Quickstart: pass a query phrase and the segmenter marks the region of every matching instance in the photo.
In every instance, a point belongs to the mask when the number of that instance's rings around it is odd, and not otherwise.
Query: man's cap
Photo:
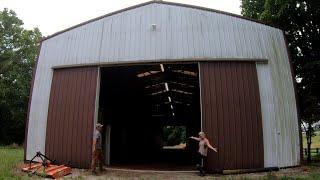
[[[96,128],[101,127],[103,127],[103,125],[99,123],[97,123],[96,126]]]

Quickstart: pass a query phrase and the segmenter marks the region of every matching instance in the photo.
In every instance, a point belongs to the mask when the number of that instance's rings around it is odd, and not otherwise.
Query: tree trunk
[[[311,143],[307,143],[307,163],[311,163]]]
[[[311,123],[308,123],[308,129],[306,133],[307,143],[307,163],[311,163],[311,149],[312,139],[311,141],[312,135],[312,127]]]

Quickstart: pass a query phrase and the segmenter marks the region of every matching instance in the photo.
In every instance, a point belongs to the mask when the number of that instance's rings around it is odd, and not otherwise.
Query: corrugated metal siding
[[[278,166],[278,156],[280,153],[278,148],[278,133],[277,135],[278,130],[277,126],[275,110],[273,106],[275,101],[273,94],[274,88],[272,83],[270,65],[268,64],[257,64],[257,68],[259,83],[259,87],[261,96],[261,104],[263,123],[263,131],[264,137],[263,135],[264,151],[264,159],[269,160],[265,164],[265,166],[270,167],[274,167]]]
[[[209,170],[224,169],[237,169],[260,168],[264,167],[264,160],[261,110],[260,105],[259,89],[256,68],[254,62],[204,62],[200,64],[200,75],[202,103],[202,117],[203,129],[207,134],[208,138],[218,147],[218,153],[210,151],[208,155],[208,164]]]
[[[90,68],[78,68],[54,70],[49,106],[48,114],[45,151],[47,156],[57,161],[58,164],[68,164],[74,167],[86,168],[90,167],[92,147],[92,139],[96,98],[96,93],[98,69],[97,67],[92,67]]]
[[[27,160],[31,157],[36,150],[44,151],[45,134],[48,104],[52,75],[51,68],[55,66],[97,63],[107,63],[155,61],[165,61],[206,58],[217,59],[268,59],[268,65],[257,64],[257,68],[260,88],[268,87],[271,91],[261,90],[260,96],[262,104],[263,124],[278,131],[264,131],[264,139],[269,142],[278,142],[270,147],[265,145],[265,166],[276,164],[282,167],[287,166],[298,165],[300,161],[299,156],[299,141],[297,111],[295,105],[295,99],[292,80],[290,76],[290,68],[286,51],[282,31],[274,28],[246,20],[212,12],[163,4],[151,4],[120,13],[76,28],[43,41],[38,67],[35,79],[35,86],[32,96],[29,127],[35,130],[28,132]],[[268,66],[269,74],[264,73],[262,66]],[[150,24],[157,24],[157,29],[153,32]],[[275,152],[276,156],[269,156]],[[265,82],[271,83],[270,87]]]
[[[46,46],[42,44],[41,49],[40,54],[38,60],[32,95],[31,105],[29,114],[29,118],[27,143],[28,143],[26,152],[27,152],[26,156],[26,160],[30,160],[36,153],[38,151],[45,153],[45,140],[47,123],[47,117],[49,98],[51,86],[52,75],[52,71],[49,63],[43,63],[43,59],[47,59],[47,52],[48,50]],[[47,50],[43,50],[44,47]]]
[[[257,64],[260,89],[264,87],[270,88],[269,93],[265,90],[261,90],[261,100],[262,104],[265,104],[266,109],[262,109],[263,114],[272,114],[269,116],[263,117],[265,122],[268,123],[271,128],[276,129],[276,132],[270,132],[267,134],[269,142],[277,142],[276,149],[272,149],[272,152],[269,152],[270,156],[273,153],[273,157],[269,156],[268,160],[269,160],[268,164],[276,164],[281,167],[296,165],[300,164],[300,148],[298,123],[297,114],[297,110],[294,106],[295,102],[295,97],[293,84],[291,76],[289,60],[286,51],[286,47],[283,35],[279,33],[267,35],[269,39],[268,44],[270,53],[273,53],[274,60],[270,60],[268,66],[269,70],[265,73],[266,65],[261,64]],[[278,157],[275,162],[274,156]],[[271,147],[264,146],[266,149]],[[276,156],[274,153],[277,152]],[[271,78],[271,80],[267,79]]]

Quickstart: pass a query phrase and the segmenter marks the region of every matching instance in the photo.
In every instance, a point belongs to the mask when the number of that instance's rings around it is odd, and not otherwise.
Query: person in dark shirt
[[[92,164],[91,169],[92,167],[92,173],[96,174],[96,172],[95,170],[97,165],[99,165],[100,171],[103,171],[103,163],[102,146],[102,138],[101,134],[103,126],[102,124],[98,123],[96,124],[96,128],[93,135],[93,141],[92,158]]]

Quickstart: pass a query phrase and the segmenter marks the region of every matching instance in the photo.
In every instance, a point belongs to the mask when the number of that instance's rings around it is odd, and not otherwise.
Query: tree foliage
[[[186,127],[184,126],[165,126],[163,129],[163,133],[164,145],[166,146],[170,146],[179,145],[181,143],[186,143]]]
[[[310,147],[313,129],[312,128],[312,124],[320,120],[320,41],[320,1],[316,0],[242,0],[242,14],[247,17],[261,20],[279,27],[284,30],[288,43],[295,74],[296,74],[298,98],[300,113],[300,117],[303,122],[308,125],[306,129],[307,130],[308,146]]]
[[[14,11],[6,9],[0,12],[0,144],[7,144],[15,142],[18,143],[22,143],[24,138],[24,132],[25,122],[27,114],[30,83],[32,76],[32,68],[35,62],[37,51],[38,42],[41,40],[41,32],[36,28],[32,30],[27,30],[23,28],[23,22],[19,19]]]

